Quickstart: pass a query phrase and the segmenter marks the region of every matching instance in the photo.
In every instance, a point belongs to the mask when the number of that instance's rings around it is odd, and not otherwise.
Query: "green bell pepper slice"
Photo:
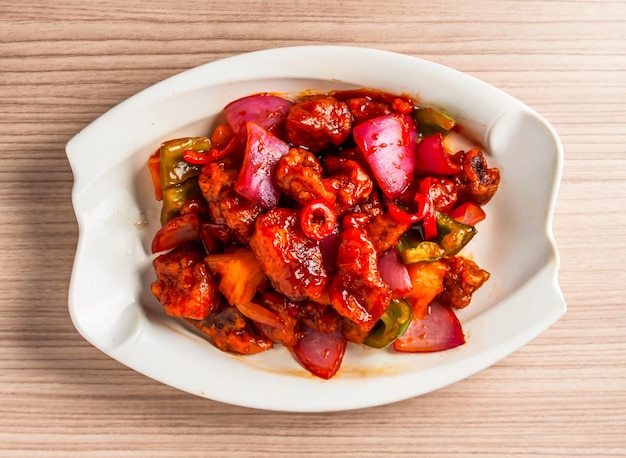
[[[200,174],[202,166],[187,162],[183,157],[185,150],[205,151],[211,149],[211,142],[209,138],[203,137],[190,137],[166,141],[161,145],[160,154],[160,175],[163,198],[163,202],[161,214],[161,223],[164,224],[173,218],[179,215],[183,205],[191,199],[202,199],[202,194],[196,177]]]
[[[403,335],[411,322],[412,316],[412,307],[405,299],[392,299],[389,305],[380,319],[376,324],[364,342],[365,345],[376,348],[384,348]]]
[[[436,240],[437,244],[443,249],[443,256],[454,256],[460,252],[471,240],[477,234],[476,227],[463,224],[443,213],[437,211],[436,216],[438,235]]]
[[[160,172],[161,184],[164,189],[173,186],[179,185],[188,179],[199,175],[202,167],[201,165],[192,164],[186,161],[183,156],[185,150],[205,151],[211,149],[211,142],[209,138],[203,137],[190,137],[171,140],[165,142],[161,145],[160,156],[161,165]]]
[[[431,241],[424,240],[419,231],[409,231],[402,236],[396,246],[397,251],[400,258],[404,264],[412,264],[418,262],[433,262],[447,256],[453,256],[459,253],[471,240],[477,232],[475,227],[461,223],[450,217],[446,213],[436,212],[435,216],[437,228],[437,238]]]
[[[455,124],[455,120],[443,111],[427,107],[425,108],[421,108],[416,111],[415,118],[417,122],[419,131],[423,138],[433,134],[440,133],[444,135],[454,128]]]
[[[180,215],[181,210],[186,203],[191,200],[199,200],[203,198],[198,182],[194,179],[190,179],[178,185],[167,188],[163,190],[163,198],[161,214],[161,224],[163,225],[175,217]]]
[[[444,249],[437,243],[433,241],[421,241],[413,246],[409,246],[408,242],[401,239],[397,246],[398,253],[401,260],[404,264],[411,264],[424,261],[427,262],[433,262],[439,260],[444,254]]]

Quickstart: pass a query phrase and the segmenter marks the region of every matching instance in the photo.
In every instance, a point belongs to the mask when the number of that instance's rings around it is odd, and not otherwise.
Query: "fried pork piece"
[[[199,176],[198,182],[203,195],[207,202],[209,215],[212,221],[217,224],[225,224],[226,222],[220,207],[221,196],[223,192],[230,189],[234,189],[234,184],[239,172],[230,163],[223,161],[211,163],[203,167]]]
[[[456,308],[463,308],[469,305],[473,293],[489,279],[490,275],[487,271],[480,269],[474,261],[460,256],[455,257],[443,258],[440,262],[447,266],[448,270],[443,279],[443,291],[435,298],[446,304]]]
[[[158,279],[151,286],[152,292],[163,305],[166,313],[171,316],[202,320],[219,306],[220,300],[218,286],[203,260],[205,254],[201,244],[184,244],[165,254],[159,256],[152,262]]]
[[[248,244],[253,232],[256,219],[263,211],[261,207],[256,205],[246,198],[235,192],[233,188],[225,191],[221,194],[220,205],[220,209],[225,221],[227,227],[231,229],[237,241],[243,244]]]
[[[354,126],[362,123],[370,119],[385,115],[392,113],[392,111],[387,103],[373,100],[368,97],[360,97],[356,98],[345,100],[354,119]]]
[[[400,222],[395,219],[388,213],[382,213],[373,217],[365,227],[368,239],[370,240],[378,254],[382,254],[391,248],[396,246],[401,236],[410,228],[411,224],[407,222]]]
[[[222,351],[232,352],[242,354],[253,354],[262,352],[272,348],[273,344],[270,340],[256,333],[242,313],[233,306],[227,305],[217,311],[210,314],[203,320],[199,321],[190,321],[197,329],[208,336],[213,344]]]
[[[355,205],[351,208],[351,211],[357,213],[362,213],[366,215],[371,218],[380,215],[384,213],[384,209],[380,198],[377,192],[373,191],[368,197],[367,199],[360,202]]]
[[[488,168],[486,160],[483,154],[478,147],[469,151],[462,153],[460,171],[456,177],[456,183],[460,191],[465,198],[478,204],[483,205],[490,201],[496,192],[500,181],[500,176],[499,169],[495,168]]]
[[[340,145],[350,135],[352,126],[352,116],[346,104],[330,96],[321,95],[309,97],[290,106],[285,122],[285,140],[294,145],[304,148],[312,152],[318,152],[332,145]]]
[[[370,331],[383,314],[391,299],[391,289],[388,284],[383,281],[378,270],[376,249],[363,229],[351,228],[340,233],[340,239],[337,256],[337,271],[330,285],[330,296],[331,304],[338,313],[356,323],[365,331]]]
[[[330,334],[334,332],[338,329],[342,318],[332,306],[328,305],[311,302],[302,303],[301,318],[302,322],[315,331],[327,334]]]
[[[257,217],[264,210],[234,190],[234,184],[238,175],[238,170],[235,163],[231,161],[225,160],[220,162],[210,163],[203,167],[198,180],[202,193],[207,202],[209,216],[213,223],[228,226],[237,241],[243,244],[248,243],[254,229],[254,224]]]
[[[335,198],[334,194],[328,189],[324,183],[323,178],[324,171],[319,161],[315,155],[307,151],[300,148],[292,148],[287,155],[281,157],[277,163],[275,171],[275,183],[280,190],[289,195],[302,206],[311,200],[317,199],[327,202],[334,202]]]
[[[300,226],[297,211],[284,208],[274,208],[257,219],[255,230],[250,241],[250,246],[262,266],[265,273],[276,290],[292,300],[299,301],[307,299],[316,301],[323,295],[328,279],[328,275],[324,267],[319,243],[306,237]]]
[[[339,216],[359,202],[366,200],[372,192],[373,188],[373,182],[363,168],[356,162],[352,160],[333,156],[329,156],[323,160],[330,176],[325,181],[328,187],[332,189],[336,196],[336,200],[335,211]]]
[[[272,291],[265,291],[259,298],[258,303],[278,316],[283,325],[275,327],[258,322],[255,323],[261,334],[275,343],[281,343],[288,347],[294,346],[300,338],[300,333],[298,330],[298,321],[302,303],[291,301],[283,295]]]
[[[343,336],[347,341],[359,344],[362,344],[367,338],[370,333],[370,330],[365,331],[356,323],[346,318],[342,317],[341,318],[339,325],[342,331]]]
[[[369,331],[365,331],[356,323],[342,316],[330,305],[319,304],[311,302],[307,302],[302,305],[301,314],[301,320],[305,325],[314,330],[326,334],[331,334],[339,329],[347,341],[362,344],[369,334]]]

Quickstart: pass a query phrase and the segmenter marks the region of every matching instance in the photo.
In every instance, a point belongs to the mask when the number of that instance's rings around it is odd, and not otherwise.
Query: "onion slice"
[[[242,314],[253,321],[267,325],[273,328],[284,328],[285,324],[278,315],[264,307],[253,302],[246,303],[238,304],[236,306]]]
[[[450,307],[435,301],[430,304],[428,308],[428,314],[422,317],[418,315],[414,315],[413,319],[403,336],[397,339],[394,343],[394,350],[401,352],[434,352],[441,351],[457,347],[465,343],[465,339],[461,325],[458,319]]]
[[[169,250],[190,241],[200,240],[201,236],[199,226],[199,219],[197,214],[190,213],[176,217],[170,220],[158,230],[153,239],[151,249],[153,253],[156,253]]]
[[[278,204],[279,192],[273,182],[272,178],[276,164],[280,158],[288,153],[289,145],[273,135],[256,123],[250,122],[247,127],[247,141],[243,164],[234,188],[238,193],[265,208],[272,208]]]
[[[407,267],[401,262],[395,249],[392,249],[378,259],[378,267],[381,277],[391,288],[394,296],[399,297],[411,290],[412,286],[411,279]]]
[[[408,115],[393,113],[368,120],[353,128],[354,140],[365,157],[383,192],[390,198],[397,198],[405,191],[412,181],[415,167],[415,151],[417,135],[417,128],[412,118]]]
[[[286,117],[288,111],[293,102],[277,96],[261,94],[257,94],[241,98],[234,101],[229,104],[223,109],[228,123],[241,141],[245,142],[247,134],[247,127],[248,123],[253,122],[267,130],[271,130],[276,126],[282,123]]]
[[[338,370],[341,365],[347,344],[346,340],[339,330],[329,334],[322,333],[305,326],[301,337],[293,348],[294,355],[303,367],[313,374],[324,379],[330,379]]]

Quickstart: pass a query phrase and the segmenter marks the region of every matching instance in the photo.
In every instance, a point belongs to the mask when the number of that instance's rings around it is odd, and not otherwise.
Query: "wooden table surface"
[[[422,2],[382,0],[168,1],[0,0],[0,228],[0,457],[25,457],[318,456],[365,457],[394,456],[448,457],[537,456],[581,457],[626,456],[626,4],[623,0],[604,1],[482,0]],[[306,44],[339,44],[372,47],[421,57],[462,70],[504,90],[542,113],[556,128],[564,144],[565,162],[553,226],[561,257],[560,282],[568,307],[567,315],[530,344],[489,369],[437,392],[396,404],[349,412],[309,414],[275,413],[226,405],[186,394],[135,373],[88,344],[73,327],[67,311],[68,287],[78,233],[70,198],[73,178],[64,150],[67,140],[97,117],[136,92],[182,70],[228,56],[259,49]]]

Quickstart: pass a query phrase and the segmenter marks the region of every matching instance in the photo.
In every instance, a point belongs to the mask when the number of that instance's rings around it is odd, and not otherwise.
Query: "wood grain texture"
[[[436,457],[626,457],[626,122],[626,3],[622,1],[497,1],[433,2],[377,0],[173,1],[0,1],[0,243],[0,457],[253,457],[333,456],[340,457],[419,456]],[[561,257],[560,283],[569,307],[565,317],[529,345],[489,369],[438,392],[393,405],[350,412],[308,415],[264,412],[225,405],[187,395],[135,373],[91,347],[74,329],[67,313],[67,293],[78,233],[70,198],[73,177],[64,152],[65,143],[92,120],[136,92],[164,78],[197,65],[239,53],[271,47],[331,43],[372,47],[415,55],[459,69],[503,89],[542,113],[557,129],[565,147],[565,162],[553,226]]]

